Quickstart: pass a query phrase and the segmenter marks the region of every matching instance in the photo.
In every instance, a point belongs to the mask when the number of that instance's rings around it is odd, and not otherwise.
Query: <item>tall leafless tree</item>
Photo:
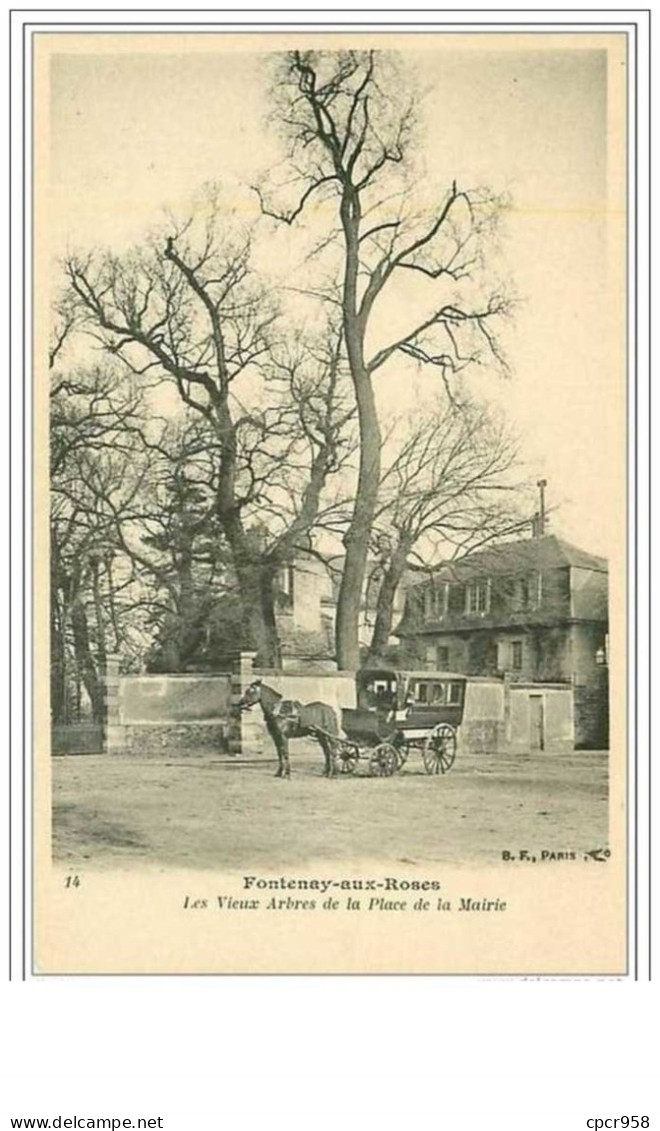
[[[279,59],[273,87],[274,117],[289,144],[283,176],[257,188],[264,214],[290,225],[311,208],[324,231],[316,251],[337,255],[334,290],[324,290],[325,297],[340,309],[345,348],[356,400],[360,434],[359,470],[352,517],[345,535],[345,564],[339,593],[336,627],[337,656],[340,669],[358,666],[358,618],[380,480],[381,429],[374,390],[374,377],[389,363],[405,357],[436,368],[449,386],[454,375],[471,363],[503,363],[494,324],[509,308],[499,289],[473,285],[484,280],[484,241],[501,209],[501,202],[486,190],[461,188],[454,180],[433,206],[416,211],[413,163],[418,102],[394,58],[384,51],[294,51]],[[404,277],[423,283],[427,289],[420,295],[409,327],[389,337],[379,324],[377,308],[387,293],[390,297]]]
[[[165,422],[158,428],[144,428],[141,437],[141,450],[135,454],[143,464],[138,488],[127,501],[112,483],[102,501],[113,519],[113,535],[127,563],[139,594],[141,613],[149,635],[149,648],[143,650],[142,660],[172,672],[183,671],[204,637],[205,623],[214,601],[231,588],[229,553],[215,513],[213,489],[213,437],[198,414],[189,414],[180,419]]]
[[[287,345],[274,302],[251,270],[252,233],[235,224],[230,235],[221,235],[218,200],[212,196],[204,213],[170,228],[168,235],[153,239],[124,258],[102,253],[68,259],[66,270],[80,328],[122,363],[134,379],[159,384],[170,380],[184,406],[204,419],[214,457],[214,512],[231,554],[243,615],[243,640],[255,646],[261,663],[279,667],[280,657],[273,591],[280,568],[307,539],[316,519],[327,478],[340,467],[347,453],[343,432],[354,411],[342,392],[341,327],[328,322],[308,348],[300,337],[296,346]]]
[[[130,653],[137,629],[135,615],[125,615],[131,581],[117,536],[116,517],[132,505],[140,480],[142,404],[135,388],[110,368],[101,365],[90,369],[62,369],[55,363],[58,352],[52,358],[50,416],[51,495],[50,516],[52,692],[53,719],[57,722],[69,722],[80,685],[84,686],[94,720],[101,721],[103,713],[102,670],[109,651]]]
[[[367,658],[371,663],[384,655],[392,632],[395,597],[407,570],[427,570],[443,560],[464,554],[496,539],[510,536],[530,526],[528,487],[520,473],[516,440],[499,415],[484,405],[464,400],[439,404],[408,430],[404,442],[397,444],[383,471],[371,542],[379,576],[375,622]],[[385,442],[384,453],[392,446]]]

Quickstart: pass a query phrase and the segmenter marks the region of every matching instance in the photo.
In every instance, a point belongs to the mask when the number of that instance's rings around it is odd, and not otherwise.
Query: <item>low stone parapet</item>
[[[503,721],[483,719],[478,719],[470,721],[464,721],[459,728],[458,737],[458,753],[477,754],[496,754],[505,748],[507,740],[506,727]]]
[[[139,754],[172,752],[189,753],[206,752],[228,753],[230,748],[229,741],[229,725],[226,721],[207,722],[130,724],[123,727],[123,737],[122,752]]]

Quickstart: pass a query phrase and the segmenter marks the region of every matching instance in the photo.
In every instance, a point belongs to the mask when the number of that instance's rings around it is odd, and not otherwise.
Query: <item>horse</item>
[[[328,704],[316,701],[305,704],[286,699],[271,687],[257,679],[248,685],[237,705],[238,712],[249,710],[256,704],[260,705],[266,726],[277,752],[279,765],[275,777],[290,778],[290,766],[288,748],[288,738],[312,737],[316,739],[323,751],[325,759],[325,777],[333,777],[335,772],[334,748],[336,740],[341,737],[337,711]]]

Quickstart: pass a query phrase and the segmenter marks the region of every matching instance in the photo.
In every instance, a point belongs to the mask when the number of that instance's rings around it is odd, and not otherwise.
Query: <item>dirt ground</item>
[[[292,777],[288,782],[274,779],[275,763],[176,754],[149,757],[73,756],[53,758],[54,856],[57,863],[76,869],[144,867],[230,870],[245,867],[303,866],[314,861],[351,861],[365,859],[404,863],[449,862],[457,864],[500,860],[504,851],[560,852],[597,850],[607,846],[607,754],[594,752],[458,758],[449,775],[428,777],[417,754],[395,778],[371,778],[361,768],[356,777],[323,778],[319,755],[298,744],[292,744]]]

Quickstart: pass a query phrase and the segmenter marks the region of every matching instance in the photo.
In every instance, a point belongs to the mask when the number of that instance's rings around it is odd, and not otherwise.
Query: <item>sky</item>
[[[618,240],[622,229],[621,172],[611,120],[620,81],[618,51],[606,52],[601,41],[547,38],[543,46],[504,37],[440,38],[406,41],[400,57],[424,89],[422,153],[430,205],[454,178],[463,186],[487,185],[510,194],[513,203],[501,237],[500,263],[520,300],[506,339],[512,375],[507,381],[488,373],[471,377],[473,391],[501,405],[520,434],[528,473],[547,478],[553,530],[589,551],[609,555],[622,538],[625,444],[625,380]],[[263,57],[268,44],[241,39],[232,43],[213,37],[141,37],[130,42],[113,37],[59,37],[48,51],[50,90],[45,119],[48,246],[53,255],[97,244],[123,251],[159,221],[163,206],[185,213],[204,182],[219,181],[239,208],[252,208],[245,188],[280,158],[279,142],[267,125],[269,107]],[[434,395],[438,375],[423,373],[397,387],[395,374],[381,370],[375,381],[380,401],[410,405]]]

